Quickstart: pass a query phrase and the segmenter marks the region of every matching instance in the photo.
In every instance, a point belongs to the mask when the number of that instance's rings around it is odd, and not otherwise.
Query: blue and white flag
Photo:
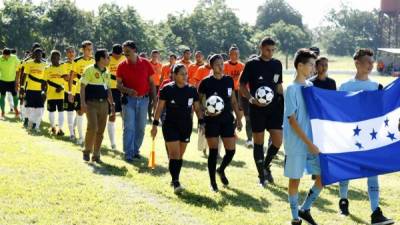
[[[322,182],[326,185],[341,181],[372,176],[398,171],[400,171],[400,135],[398,129],[400,114],[400,80],[398,79],[382,90],[378,91],[340,92],[325,90],[313,87],[303,88],[303,94],[310,117],[313,137],[313,143],[321,150],[320,159]]]

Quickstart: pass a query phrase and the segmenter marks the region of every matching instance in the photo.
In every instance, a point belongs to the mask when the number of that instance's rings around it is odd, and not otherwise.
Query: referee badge
[[[193,103],[193,98],[189,98],[188,101],[188,106],[191,107]]]
[[[232,94],[232,88],[228,88],[228,96],[230,97]]]
[[[100,76],[101,75],[97,72],[95,73],[95,77],[98,79]]]
[[[273,79],[275,83],[278,83],[280,75],[279,74],[275,74]]]

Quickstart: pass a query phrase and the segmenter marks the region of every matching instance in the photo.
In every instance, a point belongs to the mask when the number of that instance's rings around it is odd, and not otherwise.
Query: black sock
[[[169,162],[169,169],[172,179],[173,183],[174,181],[178,181],[178,166],[179,162],[178,161],[180,160],[174,159],[170,159]]]
[[[208,167],[210,179],[210,182],[215,184],[216,182],[216,168],[218,152],[218,149],[211,149],[210,147],[209,151],[208,160]]]
[[[183,159],[179,159],[178,161],[177,170],[177,179],[179,182],[179,178],[183,162]]]
[[[220,166],[220,170],[223,171],[224,171],[227,166],[229,165],[233,158],[235,153],[235,150],[229,150],[227,149],[224,157],[223,158],[222,162]]]
[[[265,168],[269,167],[274,157],[275,157],[279,150],[280,149],[276,147],[272,144],[271,144],[268,149],[267,154],[265,158]]]
[[[264,171],[264,158],[263,145],[255,144],[254,145],[254,149],[253,154],[254,160],[256,165],[260,180],[265,180]]]

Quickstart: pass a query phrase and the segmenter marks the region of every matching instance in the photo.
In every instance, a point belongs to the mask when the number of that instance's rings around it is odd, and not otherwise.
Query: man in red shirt
[[[122,100],[122,112],[124,125],[123,132],[123,148],[125,155],[125,160],[128,162],[132,162],[133,158],[140,159],[139,150],[143,141],[146,122],[147,111],[149,102],[149,95],[154,99],[156,91],[153,79],[153,75],[155,72],[150,62],[146,59],[138,56],[136,45],[133,41],[125,41],[122,48],[127,59],[119,64],[117,70],[117,86],[123,95]]]

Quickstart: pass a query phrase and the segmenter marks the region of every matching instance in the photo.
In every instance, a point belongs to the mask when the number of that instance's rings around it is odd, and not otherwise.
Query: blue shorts
[[[301,179],[304,173],[305,172],[309,174],[316,175],[320,175],[320,169],[319,156],[317,155],[313,155],[308,153],[307,155],[286,155],[285,157],[284,168],[284,176],[285,176],[292,179]]]

